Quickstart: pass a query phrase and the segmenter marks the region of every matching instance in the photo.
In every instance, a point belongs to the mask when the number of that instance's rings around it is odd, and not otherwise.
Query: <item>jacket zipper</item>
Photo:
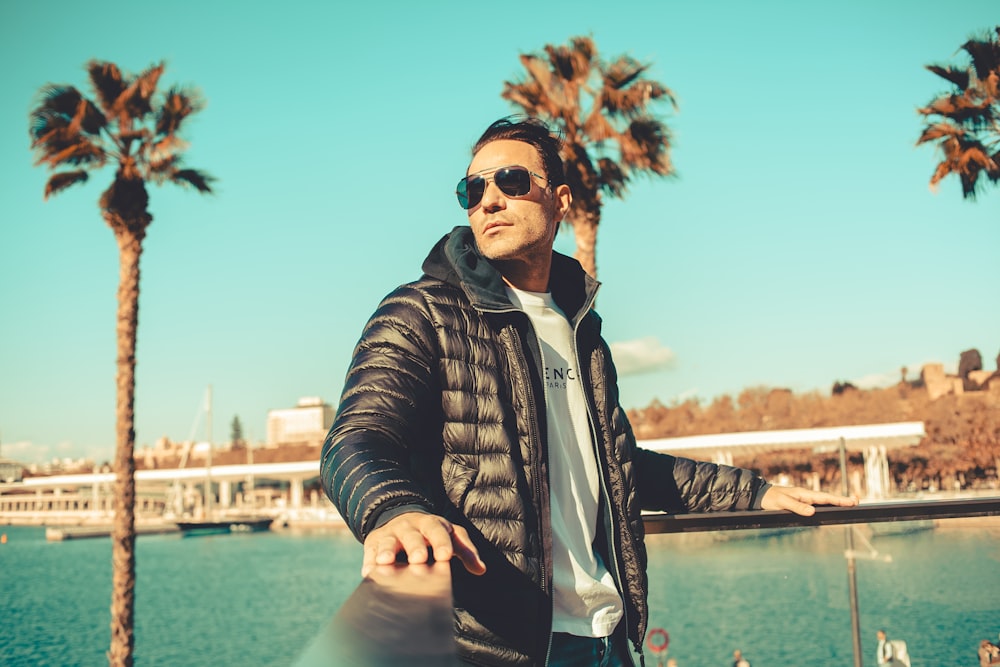
[[[546,565],[547,551],[545,547],[546,543],[544,513],[545,504],[541,482],[542,467],[541,462],[542,455],[540,437],[540,426],[538,422],[536,404],[528,367],[528,360],[519,343],[521,338],[517,333],[515,327],[512,325],[504,329],[509,332],[506,337],[510,350],[517,362],[522,375],[522,381],[528,389],[527,396],[530,425],[531,444],[534,455],[533,465],[535,469],[532,487],[538,509],[537,519],[539,523],[539,542],[540,554],[539,563],[542,592],[550,594],[548,569]],[[548,665],[551,651],[552,635],[550,623],[544,664]],[[543,383],[543,394],[545,389]]]
[[[628,600],[630,593],[621,573],[618,553],[615,546],[614,525],[614,506],[610,497],[610,492],[602,475],[600,485],[604,504],[607,509],[606,518],[602,527],[606,534],[611,564],[611,573],[615,580],[622,598],[625,641],[629,642],[628,631],[629,625]],[[599,464],[611,468],[611,452],[606,459],[602,454],[599,438],[595,426],[596,398],[592,391],[586,392],[589,423],[595,456]],[[579,351],[579,326],[583,319],[581,315],[573,324],[573,343],[577,366],[582,367]],[[635,539],[631,532],[631,528],[625,520],[625,527],[630,541],[634,544]],[[581,312],[587,313],[593,301],[593,297]],[[592,374],[588,371],[589,386],[593,387]],[[641,656],[641,644],[632,643]],[[631,653],[628,658],[634,663]]]

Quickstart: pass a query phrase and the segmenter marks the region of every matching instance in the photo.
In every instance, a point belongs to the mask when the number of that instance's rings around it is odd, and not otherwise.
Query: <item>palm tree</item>
[[[562,155],[574,202],[566,220],[572,225],[576,242],[576,257],[587,272],[596,277],[595,255],[597,228],[601,218],[602,195],[623,198],[627,185],[636,174],[643,173],[669,177],[674,171],[670,158],[670,133],[665,124],[650,112],[656,101],[668,101],[676,109],[673,93],[662,84],[643,77],[649,66],[623,55],[610,62],[600,61],[594,41],[588,37],[574,37],[567,46],[545,45],[543,54],[521,54],[520,60],[528,74],[520,81],[505,82],[502,97],[532,115],[552,123],[564,135]]]
[[[134,425],[135,361],[139,287],[139,263],[145,231],[153,219],[148,210],[147,182],[158,184],[169,182],[190,186],[203,193],[211,192],[211,177],[198,170],[181,168],[180,153],[187,147],[177,134],[184,120],[203,106],[195,92],[173,87],[160,96],[156,88],[165,65],[157,64],[137,75],[124,74],[114,63],[92,60],[86,66],[96,103],[69,85],[45,85],[39,92],[37,105],[30,113],[30,134],[37,165],[43,164],[55,172],[45,186],[44,199],[88,178],[89,172],[105,167],[110,161],[116,168],[114,179],[98,200],[102,216],[112,230],[119,247],[120,271],[118,294],[117,325],[115,508],[112,536],[113,589],[109,665],[130,667],[133,663],[134,635],[135,538]]]
[[[939,182],[951,173],[960,178],[963,197],[973,200],[981,189],[979,177],[984,176],[995,185],[1000,179],[1000,26],[996,26],[993,33],[971,38],[960,47],[971,61],[967,67],[929,65],[925,68],[952,84],[952,90],[935,98],[927,106],[917,109],[925,118],[926,126],[916,144],[937,142],[943,156],[930,180],[930,186],[933,191]]]

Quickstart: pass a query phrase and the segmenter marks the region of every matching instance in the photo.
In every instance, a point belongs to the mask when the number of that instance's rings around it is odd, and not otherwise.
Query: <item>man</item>
[[[642,509],[676,512],[765,508],[813,514],[813,503],[854,504],[855,500],[796,488],[771,487],[749,471],[640,450],[617,396],[616,373],[592,305],[599,285],[575,261],[552,251],[554,236],[572,201],[559,156],[560,143],[541,121],[503,119],[490,126],[478,141],[456,195],[469,220],[436,243],[423,265],[423,277],[388,294],[367,324],[355,351],[335,420],[323,448],[321,474],[324,488],[363,547],[362,576],[404,554],[411,563],[452,560],[455,635],[461,659],[475,665],[638,665],[648,618]]]
[[[892,644],[887,638],[886,632],[882,629],[879,629],[876,634],[877,638],[877,664],[891,667],[895,664],[894,653]]]
[[[740,649],[735,649],[733,655],[734,660],[732,667],[751,667],[750,663],[747,659],[743,657]]]

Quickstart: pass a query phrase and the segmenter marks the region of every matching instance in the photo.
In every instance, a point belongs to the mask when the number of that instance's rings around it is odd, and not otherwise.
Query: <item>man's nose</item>
[[[485,187],[481,205],[484,209],[489,211],[498,210],[504,208],[506,204],[506,197],[497,185],[493,179],[488,179]]]

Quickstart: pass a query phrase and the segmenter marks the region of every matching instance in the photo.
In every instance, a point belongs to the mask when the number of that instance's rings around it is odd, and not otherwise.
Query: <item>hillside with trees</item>
[[[860,390],[847,383],[835,383],[829,395],[814,392],[798,395],[786,389],[756,387],[743,390],[735,399],[728,395],[717,397],[707,405],[691,400],[667,406],[657,401],[645,408],[628,411],[637,439],[649,439],[733,432],[810,428],[915,421],[923,421],[926,435],[917,446],[889,451],[890,473],[899,491],[916,491],[928,489],[970,489],[997,488],[997,471],[1000,466],[1000,370],[986,383],[969,385],[968,376],[961,381],[971,389],[935,396],[922,379],[912,383],[904,380],[889,388]],[[822,486],[839,489],[839,459],[836,453],[805,450],[789,450],[734,458],[735,465],[756,470],[769,477],[787,473],[794,484],[805,484],[807,476],[818,473]],[[849,464],[851,470],[863,466],[862,453],[851,454]]]

